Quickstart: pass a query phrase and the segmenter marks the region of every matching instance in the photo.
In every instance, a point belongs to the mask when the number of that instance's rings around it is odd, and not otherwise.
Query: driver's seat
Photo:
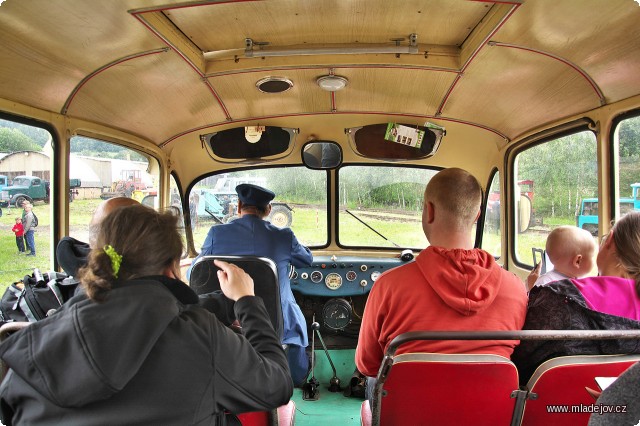
[[[226,316],[233,316],[232,302],[221,294],[220,283],[217,276],[218,267],[212,262],[216,259],[237,265],[245,271],[254,280],[254,290],[256,295],[262,298],[273,326],[281,340],[283,333],[283,320],[279,289],[279,284],[276,266],[272,260],[267,258],[251,256],[221,255],[210,255],[202,257],[195,262],[191,270],[189,284],[199,297],[202,305],[206,307],[211,300],[213,295],[219,301],[226,298],[228,306],[226,310]],[[288,426],[294,424],[295,414],[295,404],[292,400],[289,403],[269,412],[259,412],[243,413],[236,415],[243,426],[269,426],[273,425]],[[234,318],[228,318],[228,322],[233,322]]]
[[[212,262],[216,259],[237,265],[247,273],[254,280],[254,290],[256,295],[262,298],[273,326],[278,336],[282,339],[283,333],[283,317],[280,299],[278,275],[275,263],[270,259],[263,257],[228,255],[208,255],[200,258],[195,262],[191,270],[189,285],[199,296],[202,304],[206,304],[208,298],[214,295],[224,298],[221,294],[220,284],[217,275],[218,267]],[[225,298],[229,304],[234,303]]]

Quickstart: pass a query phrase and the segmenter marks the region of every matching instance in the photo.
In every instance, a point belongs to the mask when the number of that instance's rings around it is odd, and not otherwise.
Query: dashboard
[[[374,283],[382,273],[408,262],[397,258],[338,257],[334,256],[315,256],[311,266],[302,268],[296,268],[292,272],[290,281],[292,290],[306,296],[342,297],[357,296],[367,294],[371,289]]]

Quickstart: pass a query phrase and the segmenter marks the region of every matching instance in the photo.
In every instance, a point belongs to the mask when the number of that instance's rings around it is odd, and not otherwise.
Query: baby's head
[[[21,222],[21,218],[20,217],[16,217],[15,219],[16,223],[17,223]]]
[[[574,278],[584,277],[590,273],[594,266],[595,259],[597,252],[597,246],[591,234],[587,231],[574,226],[560,226],[552,231],[548,236],[546,243],[546,252],[554,266],[555,270],[569,277]]]

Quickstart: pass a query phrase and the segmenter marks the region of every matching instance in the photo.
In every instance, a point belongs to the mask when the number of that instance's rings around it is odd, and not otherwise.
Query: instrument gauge
[[[351,270],[346,273],[346,277],[347,281],[352,281],[356,280],[357,276],[357,274],[355,271]]]
[[[337,330],[343,330],[351,321],[351,315],[352,311],[351,306],[345,299],[338,298],[327,301],[323,308],[323,321],[325,326],[330,329]]]
[[[370,277],[372,282],[374,282],[378,279],[381,274],[381,272],[377,271],[375,271],[371,273]]]
[[[331,290],[336,290],[341,287],[342,283],[342,278],[339,274],[335,273],[331,273],[326,276],[325,281],[325,285]]]
[[[313,271],[310,276],[310,278],[313,283],[317,283],[321,282],[323,278],[323,274],[319,271]]]

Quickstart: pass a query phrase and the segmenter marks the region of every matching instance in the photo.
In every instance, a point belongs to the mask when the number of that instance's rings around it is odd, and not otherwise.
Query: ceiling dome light
[[[317,79],[317,84],[324,90],[333,92],[341,90],[348,84],[348,80],[344,77],[333,75],[328,75],[326,76],[322,76]]]
[[[256,84],[256,87],[261,91],[265,93],[281,93],[287,91],[293,87],[293,82],[287,78],[281,77],[275,77],[271,76],[259,80]]]

